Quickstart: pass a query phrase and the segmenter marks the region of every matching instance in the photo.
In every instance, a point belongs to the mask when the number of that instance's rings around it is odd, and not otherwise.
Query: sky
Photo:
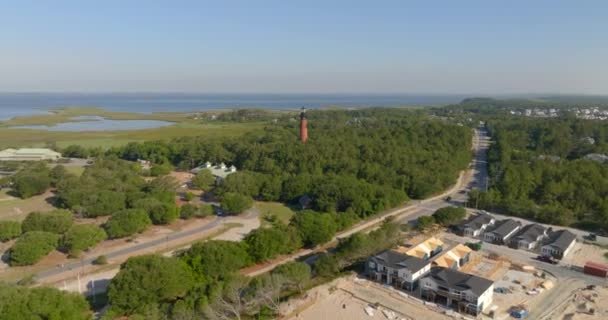
[[[359,1],[355,0],[257,1],[161,1],[147,0],[61,1],[0,0],[0,92],[190,92],[213,93],[328,93],[490,94],[545,93],[583,94],[608,94],[608,0],[472,1]]]

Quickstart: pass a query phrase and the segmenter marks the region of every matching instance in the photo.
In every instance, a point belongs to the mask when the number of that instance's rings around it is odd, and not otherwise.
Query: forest
[[[490,188],[487,192],[474,192],[470,194],[469,205],[503,212],[547,223],[580,227],[598,231],[606,231],[608,227],[608,166],[600,160],[593,158],[588,155],[608,153],[608,126],[604,121],[584,120],[569,116],[547,119],[502,116],[487,120],[487,126],[494,142],[488,153]]]

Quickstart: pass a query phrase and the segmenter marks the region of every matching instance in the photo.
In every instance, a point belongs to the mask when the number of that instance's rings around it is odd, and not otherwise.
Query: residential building
[[[430,271],[431,267],[430,261],[426,261],[417,257],[407,255],[394,250],[388,250],[370,258],[366,264],[366,272],[368,276],[376,281],[390,285],[392,285],[397,288],[412,291],[417,288],[419,279]]]
[[[484,233],[483,238],[484,241],[497,244],[504,244],[508,243],[508,240],[520,230],[522,225],[521,222],[516,221],[512,219],[506,219],[497,222],[492,228],[490,228]]]
[[[445,245],[442,241],[434,237],[430,237],[419,243],[415,245],[410,247],[406,247],[400,246],[394,250],[407,255],[412,256],[419,258],[423,260],[427,260],[435,256],[440,253],[443,249]]]
[[[61,154],[50,149],[38,148],[32,148],[12,149],[11,148],[0,151],[0,161],[40,161],[44,160],[55,161],[61,158]]]
[[[547,240],[541,248],[541,254],[546,256],[550,256],[557,259],[561,259],[567,255],[571,250],[574,246],[576,242],[576,235],[571,232],[567,230],[558,230],[560,231],[550,232]]]
[[[493,300],[494,283],[490,280],[476,276],[460,272],[452,269],[440,267],[435,267],[431,269],[430,275],[420,280],[421,295],[424,299],[438,303],[455,309],[461,312],[470,314],[476,316],[486,308],[490,306]]]
[[[465,222],[458,227],[462,235],[470,237],[477,237],[482,235],[488,227],[494,225],[495,221],[494,217],[486,213],[481,213],[470,218]]]
[[[543,226],[539,224],[530,224],[523,227],[509,242],[509,246],[513,248],[531,250],[537,247],[547,236],[547,229]]]
[[[227,167],[223,162],[217,165],[213,165],[209,162],[207,162],[200,166],[195,168],[190,171],[191,173],[196,174],[203,170],[209,170],[216,179],[216,183],[220,183],[229,175],[238,171],[234,165]]]
[[[472,249],[462,244],[459,244],[449,250],[445,251],[435,259],[432,261],[432,266],[436,266],[458,270],[464,265],[469,262]]]

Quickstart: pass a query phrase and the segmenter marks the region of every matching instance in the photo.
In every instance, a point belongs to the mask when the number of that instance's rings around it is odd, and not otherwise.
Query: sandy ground
[[[604,258],[604,253],[608,252],[608,250],[595,245],[588,244],[577,242],[568,255],[561,262],[567,265],[583,266],[588,261],[592,261],[600,263],[608,263],[608,259]]]
[[[26,199],[25,200],[7,195],[3,195],[0,199],[0,220],[13,220],[22,221],[31,211],[40,211],[44,212],[56,209],[47,201],[54,196],[52,192],[48,191],[46,193]]]
[[[564,305],[554,310],[554,312],[543,319],[566,320],[593,320],[608,319],[608,285],[590,290],[583,289],[575,291],[564,304]]]
[[[416,319],[435,320],[454,319],[454,317],[429,310],[436,307],[425,306],[423,302],[409,297],[396,291],[382,286],[376,283],[352,276],[348,276],[314,288],[308,291],[304,297],[297,299],[292,299],[282,305],[281,311],[282,319],[299,320],[319,320],[323,319],[332,320],[373,319],[390,319],[382,310],[395,313],[395,319]],[[365,308],[377,302],[381,303],[374,307],[373,316],[366,314]],[[459,315],[454,316],[458,319],[462,317]],[[445,311],[446,310],[437,308],[437,310]]]

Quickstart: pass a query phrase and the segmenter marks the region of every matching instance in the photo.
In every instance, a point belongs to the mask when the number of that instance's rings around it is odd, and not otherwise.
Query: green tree
[[[301,294],[308,284],[311,278],[311,270],[310,266],[306,263],[302,262],[289,262],[278,266],[271,272],[283,276],[289,286],[293,289],[297,289]]]
[[[221,201],[221,206],[225,213],[232,215],[241,213],[246,210],[250,208],[253,204],[253,200],[249,197],[241,194],[228,192],[228,193],[223,194]]]
[[[25,233],[20,237],[17,240],[10,250],[10,266],[16,266],[31,265],[37,262],[56,248],[59,240],[59,236],[53,233],[41,231],[31,231]]]
[[[445,207],[437,210],[432,215],[436,223],[437,223],[443,226],[447,226],[451,225],[456,224],[462,220],[466,217],[466,212],[465,208],[461,207]]]
[[[25,172],[16,174],[13,178],[13,187],[15,191],[21,198],[25,199],[37,195],[44,193],[51,185],[51,179],[49,175],[48,171],[38,172]]]
[[[340,271],[339,267],[338,262],[334,256],[330,254],[323,254],[314,262],[313,267],[314,273],[318,276],[322,277],[329,278],[336,276]]]
[[[17,221],[0,221],[0,242],[5,242],[12,239],[17,238],[22,232],[21,223]]]
[[[92,313],[86,300],[83,295],[59,290],[55,288],[45,287],[29,288],[21,286],[12,285],[0,282],[0,319],[29,319],[68,320],[90,320],[92,317]]]
[[[337,227],[331,214],[325,213],[321,213],[310,211],[304,211],[296,214],[294,217],[293,223],[299,232],[303,241],[306,246],[313,247],[327,242],[331,240],[337,231]]]
[[[183,298],[194,283],[193,275],[187,265],[178,259],[164,257],[157,255],[148,255],[129,258],[121,267],[121,270],[112,280],[108,288],[108,295],[111,308],[121,314],[131,315],[144,312],[149,308],[157,306],[161,303],[172,302],[179,298]]]
[[[180,218],[185,219],[189,219],[195,216],[199,208],[195,205],[188,203],[186,203],[180,207]]]
[[[157,177],[159,176],[163,176],[168,174],[175,168],[169,163],[164,163],[157,165],[153,165],[151,169],[150,170],[150,175]]]
[[[420,216],[417,220],[416,228],[421,231],[423,231],[427,230],[433,226],[436,222],[433,216]]]
[[[212,174],[210,170],[202,170],[194,176],[192,180],[192,184],[194,188],[202,190],[207,190],[212,187],[215,182],[215,178]]]
[[[221,279],[225,277],[229,274],[251,264],[252,260],[247,251],[247,247],[244,243],[227,241],[213,240],[211,241],[199,242],[194,244],[188,250],[181,254],[180,258],[190,266],[199,279]]]
[[[104,226],[108,236],[111,238],[120,238],[130,236],[144,231],[151,223],[151,221],[147,213],[142,209],[126,209],[113,214],[109,221]]]
[[[153,224],[161,225],[170,223],[176,220],[179,216],[179,212],[177,207],[174,203],[170,203],[162,202],[154,198],[147,198],[136,201],[132,207],[145,210],[148,214]]]
[[[259,228],[252,231],[245,237],[244,241],[248,246],[250,256],[257,262],[271,259],[280,254],[285,254],[293,251],[301,246],[301,241],[297,232],[294,228],[282,225],[275,225],[269,228]]]
[[[59,234],[65,233],[73,224],[73,214],[66,210],[55,210],[47,212],[32,212],[22,221],[22,228],[23,232],[34,231],[44,231]]]
[[[86,250],[107,238],[106,232],[101,228],[92,224],[79,224],[71,227],[64,235],[62,242],[62,246],[68,253],[73,254]]]
[[[61,151],[64,157],[73,158],[88,158],[89,154],[89,151],[85,148],[79,145],[70,145],[66,147]]]

